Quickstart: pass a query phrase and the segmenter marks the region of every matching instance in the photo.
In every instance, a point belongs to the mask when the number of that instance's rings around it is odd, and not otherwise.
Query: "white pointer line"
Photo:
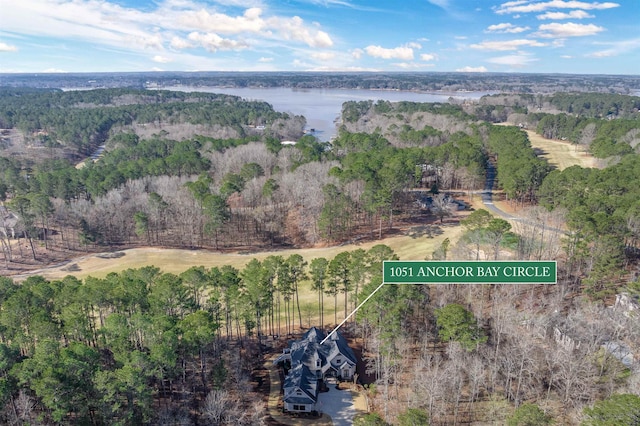
[[[333,335],[346,321],[358,311],[360,307],[361,307],[385,284],[384,280],[379,286],[360,303],[347,317],[328,334],[320,343],[320,345],[321,345]]]

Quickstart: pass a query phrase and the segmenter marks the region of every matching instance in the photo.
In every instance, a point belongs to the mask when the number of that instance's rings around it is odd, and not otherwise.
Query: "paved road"
[[[493,187],[495,182],[496,172],[495,166],[491,160],[487,161],[486,175],[485,186],[481,193],[481,196],[483,203],[488,211],[495,215],[502,217],[508,220],[520,220],[517,217],[505,212],[494,205],[492,195]]]
[[[340,390],[336,389],[335,383],[327,383],[327,385],[330,390],[319,394],[319,400],[321,404],[319,408],[322,412],[330,416],[334,426],[348,426],[352,425],[356,412],[351,391],[347,390]]]
[[[485,207],[489,212],[506,220],[527,224],[533,226],[539,227],[541,223],[535,223],[535,222],[521,217],[515,216],[502,210],[493,203],[493,187],[495,182],[496,174],[495,166],[491,160],[488,160],[487,164],[486,173],[485,187],[481,192],[482,201]],[[561,229],[544,225],[540,228],[547,230],[564,233],[568,233],[568,231]]]

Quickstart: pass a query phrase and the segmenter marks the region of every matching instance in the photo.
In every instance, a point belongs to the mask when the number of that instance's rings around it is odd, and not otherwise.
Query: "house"
[[[312,412],[317,411],[318,393],[323,381],[330,377],[334,377],[340,380],[351,380],[355,376],[357,360],[355,355],[342,335],[336,332],[322,344],[326,337],[324,332],[312,326],[299,340],[289,342],[289,346],[273,363],[277,365],[282,364],[289,367],[283,386],[283,394],[284,410],[290,412]]]
[[[284,396],[283,397],[285,411],[298,412],[310,412],[317,411],[316,407],[318,391],[318,381],[315,375],[310,371],[306,365],[302,364],[298,364],[290,370],[285,379],[283,387]]]

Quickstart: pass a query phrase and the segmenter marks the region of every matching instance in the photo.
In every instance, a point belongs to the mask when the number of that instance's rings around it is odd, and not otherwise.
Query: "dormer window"
[[[319,368],[321,367],[321,361],[322,360],[318,359],[316,361],[316,367]]]

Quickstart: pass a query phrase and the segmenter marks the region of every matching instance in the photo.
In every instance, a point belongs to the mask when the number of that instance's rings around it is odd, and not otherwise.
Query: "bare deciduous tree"
[[[212,390],[207,395],[202,408],[202,414],[205,419],[215,425],[221,425],[226,423],[229,419],[229,417],[235,408],[233,400],[226,390]]]
[[[521,214],[525,219],[514,223],[514,231],[520,236],[518,250],[518,258],[523,259],[534,259],[538,260],[547,259],[556,259],[559,255],[561,251],[561,241],[565,234],[564,210],[558,209],[551,211],[539,206],[524,208]]]

